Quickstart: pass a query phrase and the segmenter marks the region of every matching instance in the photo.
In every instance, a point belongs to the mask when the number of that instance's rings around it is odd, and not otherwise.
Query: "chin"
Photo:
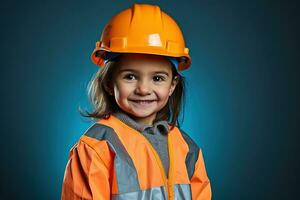
[[[154,114],[153,112],[132,112],[131,114],[135,116],[136,117],[143,118],[148,117]]]

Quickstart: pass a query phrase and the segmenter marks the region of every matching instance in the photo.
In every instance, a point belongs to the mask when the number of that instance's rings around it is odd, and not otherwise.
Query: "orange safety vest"
[[[189,199],[198,200],[211,200],[211,186],[206,171],[202,153],[198,146],[192,140],[188,135],[181,131],[176,127],[168,133],[169,168],[168,179],[166,175],[161,161],[156,151],[144,135],[124,123],[112,114],[106,119],[101,119],[90,127],[81,137],[70,151],[70,156],[66,168],[63,183],[61,200],[75,200],[79,199],[92,200],[106,200],[110,199],[117,200],[174,200],[185,200]]]

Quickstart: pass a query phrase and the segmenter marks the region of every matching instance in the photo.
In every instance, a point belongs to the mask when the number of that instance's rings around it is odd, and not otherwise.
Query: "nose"
[[[147,95],[151,94],[151,87],[149,82],[148,84],[148,82],[144,80],[141,80],[137,82],[137,85],[135,90],[135,94],[142,95]]]

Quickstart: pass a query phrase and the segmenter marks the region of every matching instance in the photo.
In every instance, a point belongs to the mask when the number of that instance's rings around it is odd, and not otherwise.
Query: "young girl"
[[[178,128],[177,120],[180,110],[184,93],[184,78],[177,72],[186,69],[190,66],[191,60],[184,42],[183,34],[175,21],[157,6],[144,4],[134,4],[131,8],[124,10],[113,17],[105,27],[101,37],[92,55],[93,62],[101,67],[91,82],[89,92],[91,100],[95,106],[95,110],[85,115],[97,120],[83,135],[71,150],[64,177],[61,199],[66,200],[74,199],[97,200],[117,199],[122,200],[142,200],[189,199],[206,200],[211,199],[211,187],[205,168],[202,151],[188,135]]]

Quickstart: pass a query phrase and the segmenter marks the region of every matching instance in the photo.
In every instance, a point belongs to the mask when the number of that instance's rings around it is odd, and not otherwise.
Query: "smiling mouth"
[[[157,100],[131,100],[132,102],[137,103],[142,105],[146,105],[156,101]]]

